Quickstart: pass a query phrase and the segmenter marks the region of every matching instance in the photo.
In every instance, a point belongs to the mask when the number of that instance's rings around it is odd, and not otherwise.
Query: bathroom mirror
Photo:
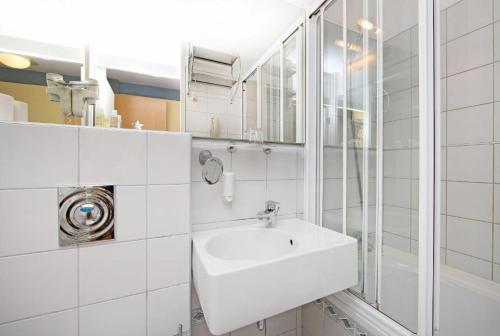
[[[112,64],[117,59],[111,57],[105,58],[103,54],[91,53],[96,62],[89,68],[89,77],[96,80],[98,96],[95,113],[95,126],[102,127],[139,128],[143,129],[180,132],[179,80],[116,68],[107,68],[104,64]],[[57,54],[64,50],[64,47],[54,47],[55,51],[51,55],[33,56],[28,53],[13,52],[7,49],[0,49],[0,120],[5,121],[30,122],[59,124],[82,125],[83,118],[65,115],[59,97],[53,97],[48,94],[47,73],[61,74],[63,83],[80,82],[82,77],[83,63],[76,60],[84,57],[84,48],[73,50],[74,56],[66,59],[58,59]],[[27,49],[33,42],[16,39],[16,41]]]
[[[185,88],[185,129],[197,137],[242,140],[253,142],[263,142],[297,144],[303,144],[305,132],[304,82],[303,59],[304,48],[303,23],[300,21],[284,30],[285,34],[278,38],[274,46],[265,50],[255,64],[248,69],[246,76],[242,76],[241,66],[246,63],[243,56],[206,49],[191,45],[187,46],[184,52],[186,72],[184,80]]]
[[[109,16],[117,7],[111,3],[89,1],[99,7],[99,11],[89,10],[92,6],[76,12],[68,0],[50,0],[46,2],[28,0],[24,2],[6,2],[1,10],[13,14],[4,17],[0,23],[0,51],[30,58],[33,62],[22,70],[1,65],[0,82],[5,83],[0,92],[27,105],[27,122],[38,122],[64,124],[82,124],[82,118],[65,117],[56,110],[62,106],[43,95],[46,88],[44,77],[49,71],[62,75],[61,82],[79,81],[86,77],[82,69],[89,69],[89,78],[97,80],[99,96],[94,105],[90,100],[81,103],[86,107],[94,107],[95,126],[106,127],[140,128],[150,130],[190,132],[195,137],[301,144],[304,142],[303,65],[305,13],[313,1],[257,0],[253,1],[237,0],[230,2],[205,0],[175,1],[161,2],[146,0],[141,3],[125,0],[120,3],[120,16]],[[90,15],[97,24],[75,25],[61,30],[61,21],[47,18],[72,18],[77,22],[87,22]],[[12,86],[26,86],[38,92],[27,97]],[[21,25],[20,13],[26,12],[24,8],[30,8],[29,24]],[[0,117],[3,120],[18,120],[11,115]],[[18,72],[15,77],[6,73]],[[158,22],[162,22],[162,29],[158,29]],[[32,96],[38,96],[36,103]]]

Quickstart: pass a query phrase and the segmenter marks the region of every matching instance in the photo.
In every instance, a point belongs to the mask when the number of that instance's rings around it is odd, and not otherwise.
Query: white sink
[[[355,239],[298,219],[279,220],[276,228],[266,228],[261,224],[233,228],[212,230],[193,233],[193,279],[210,332],[216,335],[220,335],[320,298],[356,285],[358,273],[357,262],[357,243]]]

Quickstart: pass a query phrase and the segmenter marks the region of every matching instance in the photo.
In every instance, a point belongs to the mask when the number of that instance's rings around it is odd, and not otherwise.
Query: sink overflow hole
[[[293,245],[293,240],[291,238],[289,242],[290,242],[290,245]]]

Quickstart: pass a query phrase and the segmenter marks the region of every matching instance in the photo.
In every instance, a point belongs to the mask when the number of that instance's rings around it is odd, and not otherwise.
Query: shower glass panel
[[[376,195],[377,103],[377,36],[376,32],[377,22],[377,1],[352,0],[347,2],[347,41],[346,48],[347,70],[347,103],[346,109],[347,123],[346,127],[347,175],[347,203],[346,224],[347,234],[357,238],[359,242],[359,251],[360,279],[357,287],[352,289],[370,303],[375,303],[375,278],[376,274],[375,263]]]
[[[320,64],[320,120],[322,124],[322,134],[319,140],[321,209],[319,213],[322,226],[351,235],[358,240],[359,282],[350,292],[364,300],[412,332],[417,332],[418,286],[418,270],[419,122],[418,0],[392,1],[339,0],[328,2],[318,13]]]
[[[261,127],[265,141],[278,142],[280,141],[280,65],[280,52],[278,51],[269,58],[261,67]]]
[[[343,37],[342,18],[343,9],[341,1],[335,1],[325,9],[322,22],[323,29],[321,35],[323,53],[320,57],[322,64],[321,84],[322,92],[321,102],[322,108],[322,125],[323,133],[321,141],[322,145],[322,186],[323,192],[321,217],[323,226],[339,232],[343,232],[343,132],[344,73],[345,67],[342,44]],[[321,18],[317,23],[321,25]]]

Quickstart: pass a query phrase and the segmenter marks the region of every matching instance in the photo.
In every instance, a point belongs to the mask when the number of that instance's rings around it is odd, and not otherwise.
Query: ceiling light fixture
[[[0,53],[0,63],[1,63],[8,67],[18,69],[25,69],[31,66],[31,62],[30,58],[23,56],[18,55],[9,53]]]

